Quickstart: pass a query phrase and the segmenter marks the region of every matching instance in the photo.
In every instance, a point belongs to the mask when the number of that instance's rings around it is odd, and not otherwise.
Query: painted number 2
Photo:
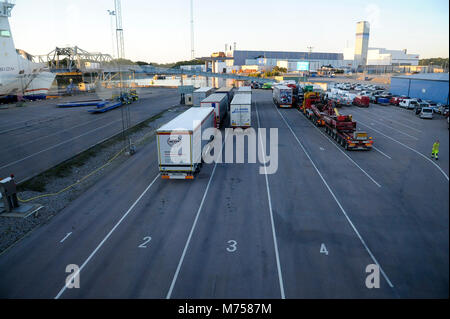
[[[227,247],[227,251],[230,252],[235,252],[237,249],[237,242],[234,240],[229,240],[227,243],[230,245]]]
[[[147,245],[151,240],[151,237],[145,237],[143,238],[144,242],[140,245],[137,247],[141,248],[147,248],[146,244]]]

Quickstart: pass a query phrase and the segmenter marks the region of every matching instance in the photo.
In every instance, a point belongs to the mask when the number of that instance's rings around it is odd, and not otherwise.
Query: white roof
[[[210,115],[211,112],[214,112],[214,108],[210,107],[191,107],[191,108],[179,115],[175,118],[158,129],[157,132],[164,132],[177,130],[188,131],[194,131],[194,124],[198,127],[199,123],[193,123],[196,121],[200,121],[201,122]]]
[[[251,95],[247,94],[236,94],[233,99],[231,103],[232,104],[236,105],[243,104],[251,104]]]
[[[202,92],[207,92],[213,89],[211,88],[213,87],[202,87],[194,91],[194,93],[199,92],[199,93]]]
[[[287,89],[291,90],[292,88],[289,87],[284,85],[277,85],[276,88],[281,89]]]
[[[251,90],[252,90],[250,86],[242,86],[244,87],[240,87],[238,91],[239,92],[251,92]]]
[[[218,89],[217,88],[216,93],[223,92],[231,92],[233,89],[233,87],[222,87]]]
[[[220,102],[225,98],[227,97],[227,94],[223,93],[215,93],[210,95],[201,101],[201,103],[208,102]]]

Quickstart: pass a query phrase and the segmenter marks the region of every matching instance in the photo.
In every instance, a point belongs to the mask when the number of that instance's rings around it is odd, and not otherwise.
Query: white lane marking
[[[375,111],[374,113],[368,111],[369,114],[376,116],[380,116],[380,114],[383,114],[388,115],[392,117],[393,114],[398,114],[396,115],[405,114],[405,113],[400,111],[396,111],[393,113],[388,111],[382,110],[377,110],[381,112],[377,114],[373,114],[378,112]],[[413,124],[419,125],[421,124],[414,121],[407,119],[402,116],[401,119],[402,120],[404,120]],[[396,118],[395,120],[397,120]]]
[[[67,233],[65,237],[60,241],[60,243],[64,242],[72,233],[73,232],[68,232],[70,233]]]
[[[310,121],[305,119],[308,123],[309,123],[316,129],[317,129],[320,134],[321,134],[334,146],[344,155],[357,167],[376,185],[381,188],[382,186],[376,181],[363,169],[348,155],[338,146],[334,143],[332,139],[321,131],[318,127],[314,126]],[[284,120],[284,117],[277,108],[278,113],[283,117]]]
[[[272,205],[270,189],[268,178],[266,165],[264,165],[266,186],[268,200],[270,217],[271,221],[272,234],[274,245],[277,267],[279,283],[281,296],[282,299],[286,299],[283,280],[280,260],[279,255],[276,232],[274,222],[273,212]],[[266,152],[263,148],[262,140],[262,136],[260,134],[260,124],[259,113],[255,103],[254,103],[257,116],[259,137],[260,143],[262,150],[264,164],[266,162],[265,156]]]
[[[380,134],[393,141],[416,153],[437,167],[447,180],[448,182],[449,180],[449,178],[448,175],[441,169],[442,168],[426,156],[421,153],[418,151],[393,138],[389,136],[388,136],[381,132],[373,128],[370,129],[372,129]],[[360,123],[360,124],[369,128],[371,128],[370,127],[364,124]]]
[[[372,121],[378,122],[381,125],[385,126],[402,134],[416,140],[420,140],[418,138],[402,131],[395,128],[389,125],[384,124],[380,121],[373,119],[367,116],[362,114],[358,114],[357,116],[362,116],[367,118]],[[371,125],[374,125],[372,122]]]
[[[406,127],[419,133],[421,133],[424,131],[411,127],[413,126],[406,125],[401,123],[397,120],[396,119],[392,119],[392,121],[395,121],[395,125],[396,124]],[[380,115],[375,115],[369,112],[361,110],[360,116],[362,114],[369,114],[373,116],[378,116]],[[376,120],[367,115],[362,115],[372,120]],[[380,120],[382,121],[386,121],[385,119],[381,118]]]
[[[112,234],[117,228],[133,209],[142,198],[153,185],[159,177],[160,176],[159,172],[153,180],[141,194],[138,198],[130,207],[127,211],[115,225],[95,249],[84,262],[76,273],[74,273],[73,277],[76,277],[83,269],[94,256],[97,252],[109,238]],[[59,292],[54,299],[59,299],[66,289],[66,285],[64,285],[62,289]]]
[[[180,259],[178,264],[173,278],[168,292],[165,299],[170,299],[175,285],[182,265],[193,234],[203,206],[210,187],[210,185],[215,174],[216,168],[218,163],[216,161],[203,196],[195,218],[188,237],[186,242]],[[223,142],[222,147],[218,155],[218,157],[222,156],[222,152],[225,142],[227,139],[227,134],[226,134]]]
[[[377,152],[381,153],[381,154],[389,159],[393,159],[391,157],[380,150],[374,146],[372,146]]]
[[[343,214],[359,239],[370,256],[374,263],[378,265],[383,276],[390,287],[393,288],[394,286],[387,276],[371,251],[353,223],[349,217],[338,199],[320,172],[303,145],[298,138],[294,132],[291,127],[280,112],[279,113],[283,120],[302,149],[310,161],[318,175],[319,175],[322,181],[337,204]]]
[[[22,144],[16,145],[15,145],[8,149],[13,149],[25,146],[26,145],[30,144],[42,139],[50,137],[56,135],[60,134],[60,133],[68,131],[91,123],[94,122],[104,119],[105,118],[99,118],[91,121],[85,122],[81,124],[68,128],[65,129],[48,135],[42,136],[38,138],[34,139]]]
[[[27,156],[23,158],[10,163],[6,165],[0,167],[0,169],[2,169],[13,165],[35,156],[64,144],[96,131],[102,129],[115,123],[120,121],[122,120],[117,120],[97,128],[82,134],[69,139],[42,150],[38,152]]]

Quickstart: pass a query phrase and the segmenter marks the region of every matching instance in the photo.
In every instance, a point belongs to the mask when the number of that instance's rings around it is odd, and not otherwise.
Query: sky
[[[397,0],[393,1],[317,0],[194,0],[194,31],[195,57],[208,56],[213,52],[224,51],[226,45],[236,42],[237,50],[307,51],[312,46],[314,52],[332,52],[343,53],[345,47],[354,45],[356,22],[367,19],[371,25],[369,47],[378,47],[394,50],[407,49],[408,53],[419,54],[421,58],[449,57],[449,0]],[[17,0],[10,22],[16,47],[35,55],[50,53],[55,47],[76,46],[90,52],[112,53],[112,36],[111,19],[107,10],[114,10],[114,0]],[[125,48],[125,57],[134,61],[156,62],[164,63],[190,59],[191,52],[190,19],[190,0],[122,0],[122,10]]]

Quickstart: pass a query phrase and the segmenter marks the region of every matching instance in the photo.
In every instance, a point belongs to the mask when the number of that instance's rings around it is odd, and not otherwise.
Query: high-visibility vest
[[[439,151],[439,143],[434,143],[433,146],[433,151]]]

